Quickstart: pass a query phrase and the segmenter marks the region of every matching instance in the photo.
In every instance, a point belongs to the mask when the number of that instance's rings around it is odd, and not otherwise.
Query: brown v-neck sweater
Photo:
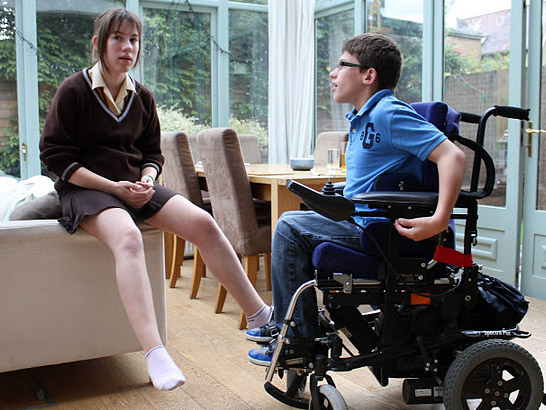
[[[135,81],[136,92],[130,92],[123,112],[118,116],[109,110],[96,91],[91,89],[91,82],[86,69],[68,77],[59,87],[50,106],[40,141],[40,157],[48,169],[58,176],[55,187],[60,194],[76,186],[67,182],[76,170],[82,166],[104,177],[114,181],[136,181],[141,179],[141,169],[146,166],[154,166],[160,174],[164,161],[160,147],[160,127],[153,96],[149,90]]]

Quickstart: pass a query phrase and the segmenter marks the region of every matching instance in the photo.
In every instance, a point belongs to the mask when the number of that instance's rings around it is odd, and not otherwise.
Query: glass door
[[[524,136],[525,184],[523,213],[522,270],[522,289],[526,295],[546,299],[546,138],[546,104],[542,101],[545,88],[546,62],[543,49],[545,38],[542,19],[545,14],[546,3],[541,0],[531,0],[529,7],[529,68],[528,95],[532,121]]]
[[[511,99],[511,89],[522,88],[521,73],[513,73],[511,62],[517,57],[513,50],[517,45],[512,43],[517,27],[510,28],[515,6],[508,1],[473,2],[471,6],[469,0],[447,0],[445,10],[444,101],[455,110],[480,115],[494,105],[520,105]],[[484,146],[494,159],[496,170],[496,181],[492,195],[480,202],[477,245],[473,251],[474,259],[483,266],[486,273],[512,283],[516,283],[516,272],[519,258],[518,245],[518,192],[520,188],[518,155],[520,148],[519,134],[511,130],[508,120],[500,117],[489,117],[486,128]],[[461,123],[460,134],[464,137],[476,139],[477,125]],[[465,177],[465,188],[469,187],[473,160],[472,152],[467,152],[468,167]],[[457,247],[462,250],[463,223],[457,221]]]
[[[6,175],[20,177],[19,139],[17,89],[16,48],[15,7],[14,1],[3,1],[0,10],[0,64],[2,68],[0,71],[0,177]]]

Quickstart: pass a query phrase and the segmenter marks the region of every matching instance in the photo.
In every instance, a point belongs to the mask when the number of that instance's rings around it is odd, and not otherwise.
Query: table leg
[[[300,198],[288,190],[286,186],[282,185],[275,184],[271,186],[271,215],[272,235],[277,222],[279,218],[284,212],[294,210],[299,210],[301,202]]]

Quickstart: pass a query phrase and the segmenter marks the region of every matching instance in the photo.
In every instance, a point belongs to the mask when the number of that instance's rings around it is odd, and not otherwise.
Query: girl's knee
[[[132,254],[137,254],[143,251],[143,242],[142,235],[140,231],[136,225],[133,227],[126,227],[121,231],[119,236],[119,240],[116,247],[118,250],[120,252]]]
[[[210,214],[204,211],[201,213],[192,221],[193,228],[192,226],[193,236],[196,236],[196,241],[209,241],[212,237],[223,234],[220,228],[216,222]]]

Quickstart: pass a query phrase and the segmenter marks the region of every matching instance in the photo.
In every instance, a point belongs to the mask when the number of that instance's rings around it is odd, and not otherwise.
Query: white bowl
[[[290,166],[293,170],[309,170],[313,168],[314,164],[314,159],[312,158],[292,158],[289,160]]]

